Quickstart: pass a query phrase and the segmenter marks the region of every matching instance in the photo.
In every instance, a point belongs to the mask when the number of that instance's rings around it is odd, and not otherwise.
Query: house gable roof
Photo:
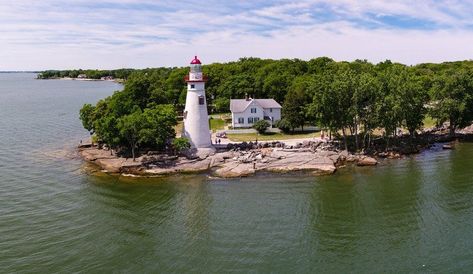
[[[249,100],[243,99],[231,99],[230,102],[230,108],[231,112],[236,113],[244,112],[253,101],[255,103],[264,109],[271,108],[282,108],[280,104],[278,103],[273,99],[253,99]]]

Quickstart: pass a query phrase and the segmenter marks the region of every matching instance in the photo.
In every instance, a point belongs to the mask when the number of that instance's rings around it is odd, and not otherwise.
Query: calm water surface
[[[264,175],[240,180],[219,180],[201,176],[181,176],[163,179],[137,179],[86,175],[87,166],[75,155],[73,147],[87,136],[78,119],[78,111],[85,102],[93,103],[122,87],[110,82],[48,81],[33,80],[34,74],[0,74],[0,273],[23,272],[29,273],[74,272],[94,273],[113,272],[137,273],[250,272],[306,273],[374,273],[391,272],[460,273],[473,271],[473,144],[460,144],[455,151],[432,150],[408,159],[386,162],[375,168],[348,168],[330,177],[317,177]]]

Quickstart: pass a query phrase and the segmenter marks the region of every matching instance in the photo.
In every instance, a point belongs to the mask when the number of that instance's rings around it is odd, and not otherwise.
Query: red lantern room
[[[190,72],[193,73],[201,73],[202,71],[201,65],[201,61],[195,55],[195,58],[191,61],[190,66]]]
[[[197,57],[196,55],[193,60],[192,60],[190,64],[194,65],[195,64],[199,64],[200,66],[201,62]]]
[[[191,60],[190,67],[190,73],[185,78],[186,82],[204,82],[207,80],[205,76],[203,75],[202,70],[202,64],[200,60],[199,60],[197,56],[196,55],[192,61]]]

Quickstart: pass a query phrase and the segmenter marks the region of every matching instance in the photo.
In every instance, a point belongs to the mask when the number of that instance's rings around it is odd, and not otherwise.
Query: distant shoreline
[[[83,81],[102,81],[120,83],[118,84],[122,84],[126,81],[123,79],[99,79],[85,78],[81,78],[63,77],[53,77],[51,78],[37,78],[37,80],[64,80]]]
[[[37,74],[42,72],[39,71],[0,71],[0,74],[5,73],[33,73]]]

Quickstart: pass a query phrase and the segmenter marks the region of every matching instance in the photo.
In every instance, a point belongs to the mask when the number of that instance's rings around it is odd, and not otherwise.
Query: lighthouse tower
[[[187,87],[187,91],[186,102],[184,112],[184,129],[183,134],[189,141],[193,148],[212,148],[211,138],[205,93],[205,79],[202,73],[201,61],[196,57],[190,62],[190,74],[186,77]]]

